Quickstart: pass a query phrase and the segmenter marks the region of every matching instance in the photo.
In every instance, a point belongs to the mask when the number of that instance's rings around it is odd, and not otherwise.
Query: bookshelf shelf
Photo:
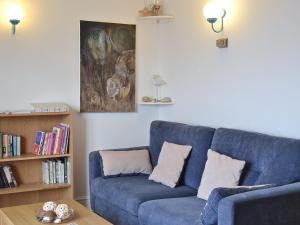
[[[30,183],[26,184],[21,184],[17,187],[13,188],[10,188],[0,189],[0,195],[14,194],[17,193],[33,192],[38,191],[54,190],[61,189],[69,188],[72,186],[69,184],[51,184],[35,183]]]
[[[142,102],[138,103],[141,105],[154,106],[161,106],[174,105],[174,102],[162,103],[164,102]]]
[[[143,21],[156,21],[158,23],[163,22],[167,22],[172,21],[176,18],[174,16],[170,15],[162,15],[160,16],[140,16],[139,15],[138,20]]]
[[[28,113],[11,113],[13,114],[0,113],[0,118],[4,118],[17,117],[29,117],[46,116],[58,116],[71,115],[71,113],[69,112],[57,112],[49,113],[47,112],[43,113],[39,113],[32,112]]]
[[[35,160],[40,160],[53,159],[60,158],[71,157],[71,154],[57,155],[45,155],[41,156],[35,155],[32,153],[25,153],[18,157],[2,159],[1,158],[0,163],[4,163],[18,161]]]
[[[21,156],[13,158],[0,159],[0,166],[11,165],[12,169],[17,181],[18,186],[14,188],[0,188],[0,208],[13,206],[23,204],[28,204],[52,200],[53,201],[58,200],[73,199],[74,190],[73,179],[73,154],[74,156],[73,146],[72,114],[68,112],[61,112],[57,113],[27,113],[5,114],[0,114],[0,132],[8,134],[15,134],[21,136]],[[33,154],[36,132],[39,131],[51,132],[54,126],[55,126],[61,123],[68,124],[70,133],[69,137],[68,154],[60,155],[41,155],[41,156]],[[70,184],[43,184],[43,169],[42,165],[43,161],[50,159],[63,159],[67,158],[69,163],[68,172]]]

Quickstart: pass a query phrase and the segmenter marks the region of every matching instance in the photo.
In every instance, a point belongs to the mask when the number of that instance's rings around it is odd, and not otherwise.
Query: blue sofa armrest
[[[102,168],[102,161],[99,151],[94,151],[89,154],[89,181],[91,184],[91,181],[98,177],[102,177],[103,176],[101,168]],[[124,148],[120,149],[111,149],[109,150],[121,151],[136,150],[140,150],[149,149],[149,147],[147,146],[143,146],[141,147]]]
[[[220,201],[218,208],[218,224],[222,225],[291,225],[300,224],[300,182],[283,186],[248,192],[227,197]]]

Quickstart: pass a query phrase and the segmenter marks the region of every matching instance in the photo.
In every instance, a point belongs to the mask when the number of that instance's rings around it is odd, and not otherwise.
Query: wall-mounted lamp
[[[219,5],[218,3],[214,2],[209,2],[204,8],[204,15],[207,19],[207,20],[211,25],[214,32],[219,33],[224,30],[224,18],[226,15],[226,10]],[[220,17],[221,21],[221,28],[218,30],[215,29],[214,25]]]
[[[16,32],[16,26],[20,23],[22,18],[23,18],[23,10],[20,6],[16,5],[11,5],[7,7],[6,12],[6,16],[9,21],[12,25],[12,33],[15,34]]]

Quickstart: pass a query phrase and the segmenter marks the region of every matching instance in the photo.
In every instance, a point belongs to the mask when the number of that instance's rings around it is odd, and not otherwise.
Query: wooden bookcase
[[[23,204],[27,204],[52,200],[67,199],[73,199],[74,186],[73,185],[73,141],[72,118],[71,113],[32,113],[28,114],[18,114],[8,115],[0,114],[0,132],[18,135],[21,135],[21,156],[16,158],[0,159],[0,165],[12,165],[14,174],[18,183],[18,187],[14,188],[10,188],[0,189],[0,208],[3,207],[13,206]],[[64,155],[37,156],[33,154],[33,147],[35,139],[36,131],[52,131],[52,128],[60,123],[65,123],[70,125],[70,130],[68,154]],[[70,184],[43,184],[42,179],[42,161],[49,159],[65,158],[66,156],[69,160],[70,164]]]

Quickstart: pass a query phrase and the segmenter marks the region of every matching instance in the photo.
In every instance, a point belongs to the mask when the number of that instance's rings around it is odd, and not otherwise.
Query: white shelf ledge
[[[170,15],[165,15],[161,16],[139,16],[138,19],[142,21],[156,21],[158,23],[162,22],[166,22],[171,21],[175,19],[174,16]]]
[[[150,105],[155,106],[156,105],[157,106],[170,105],[174,105],[174,102],[165,103],[161,102],[141,102],[138,104],[143,105],[147,105],[152,106]]]

